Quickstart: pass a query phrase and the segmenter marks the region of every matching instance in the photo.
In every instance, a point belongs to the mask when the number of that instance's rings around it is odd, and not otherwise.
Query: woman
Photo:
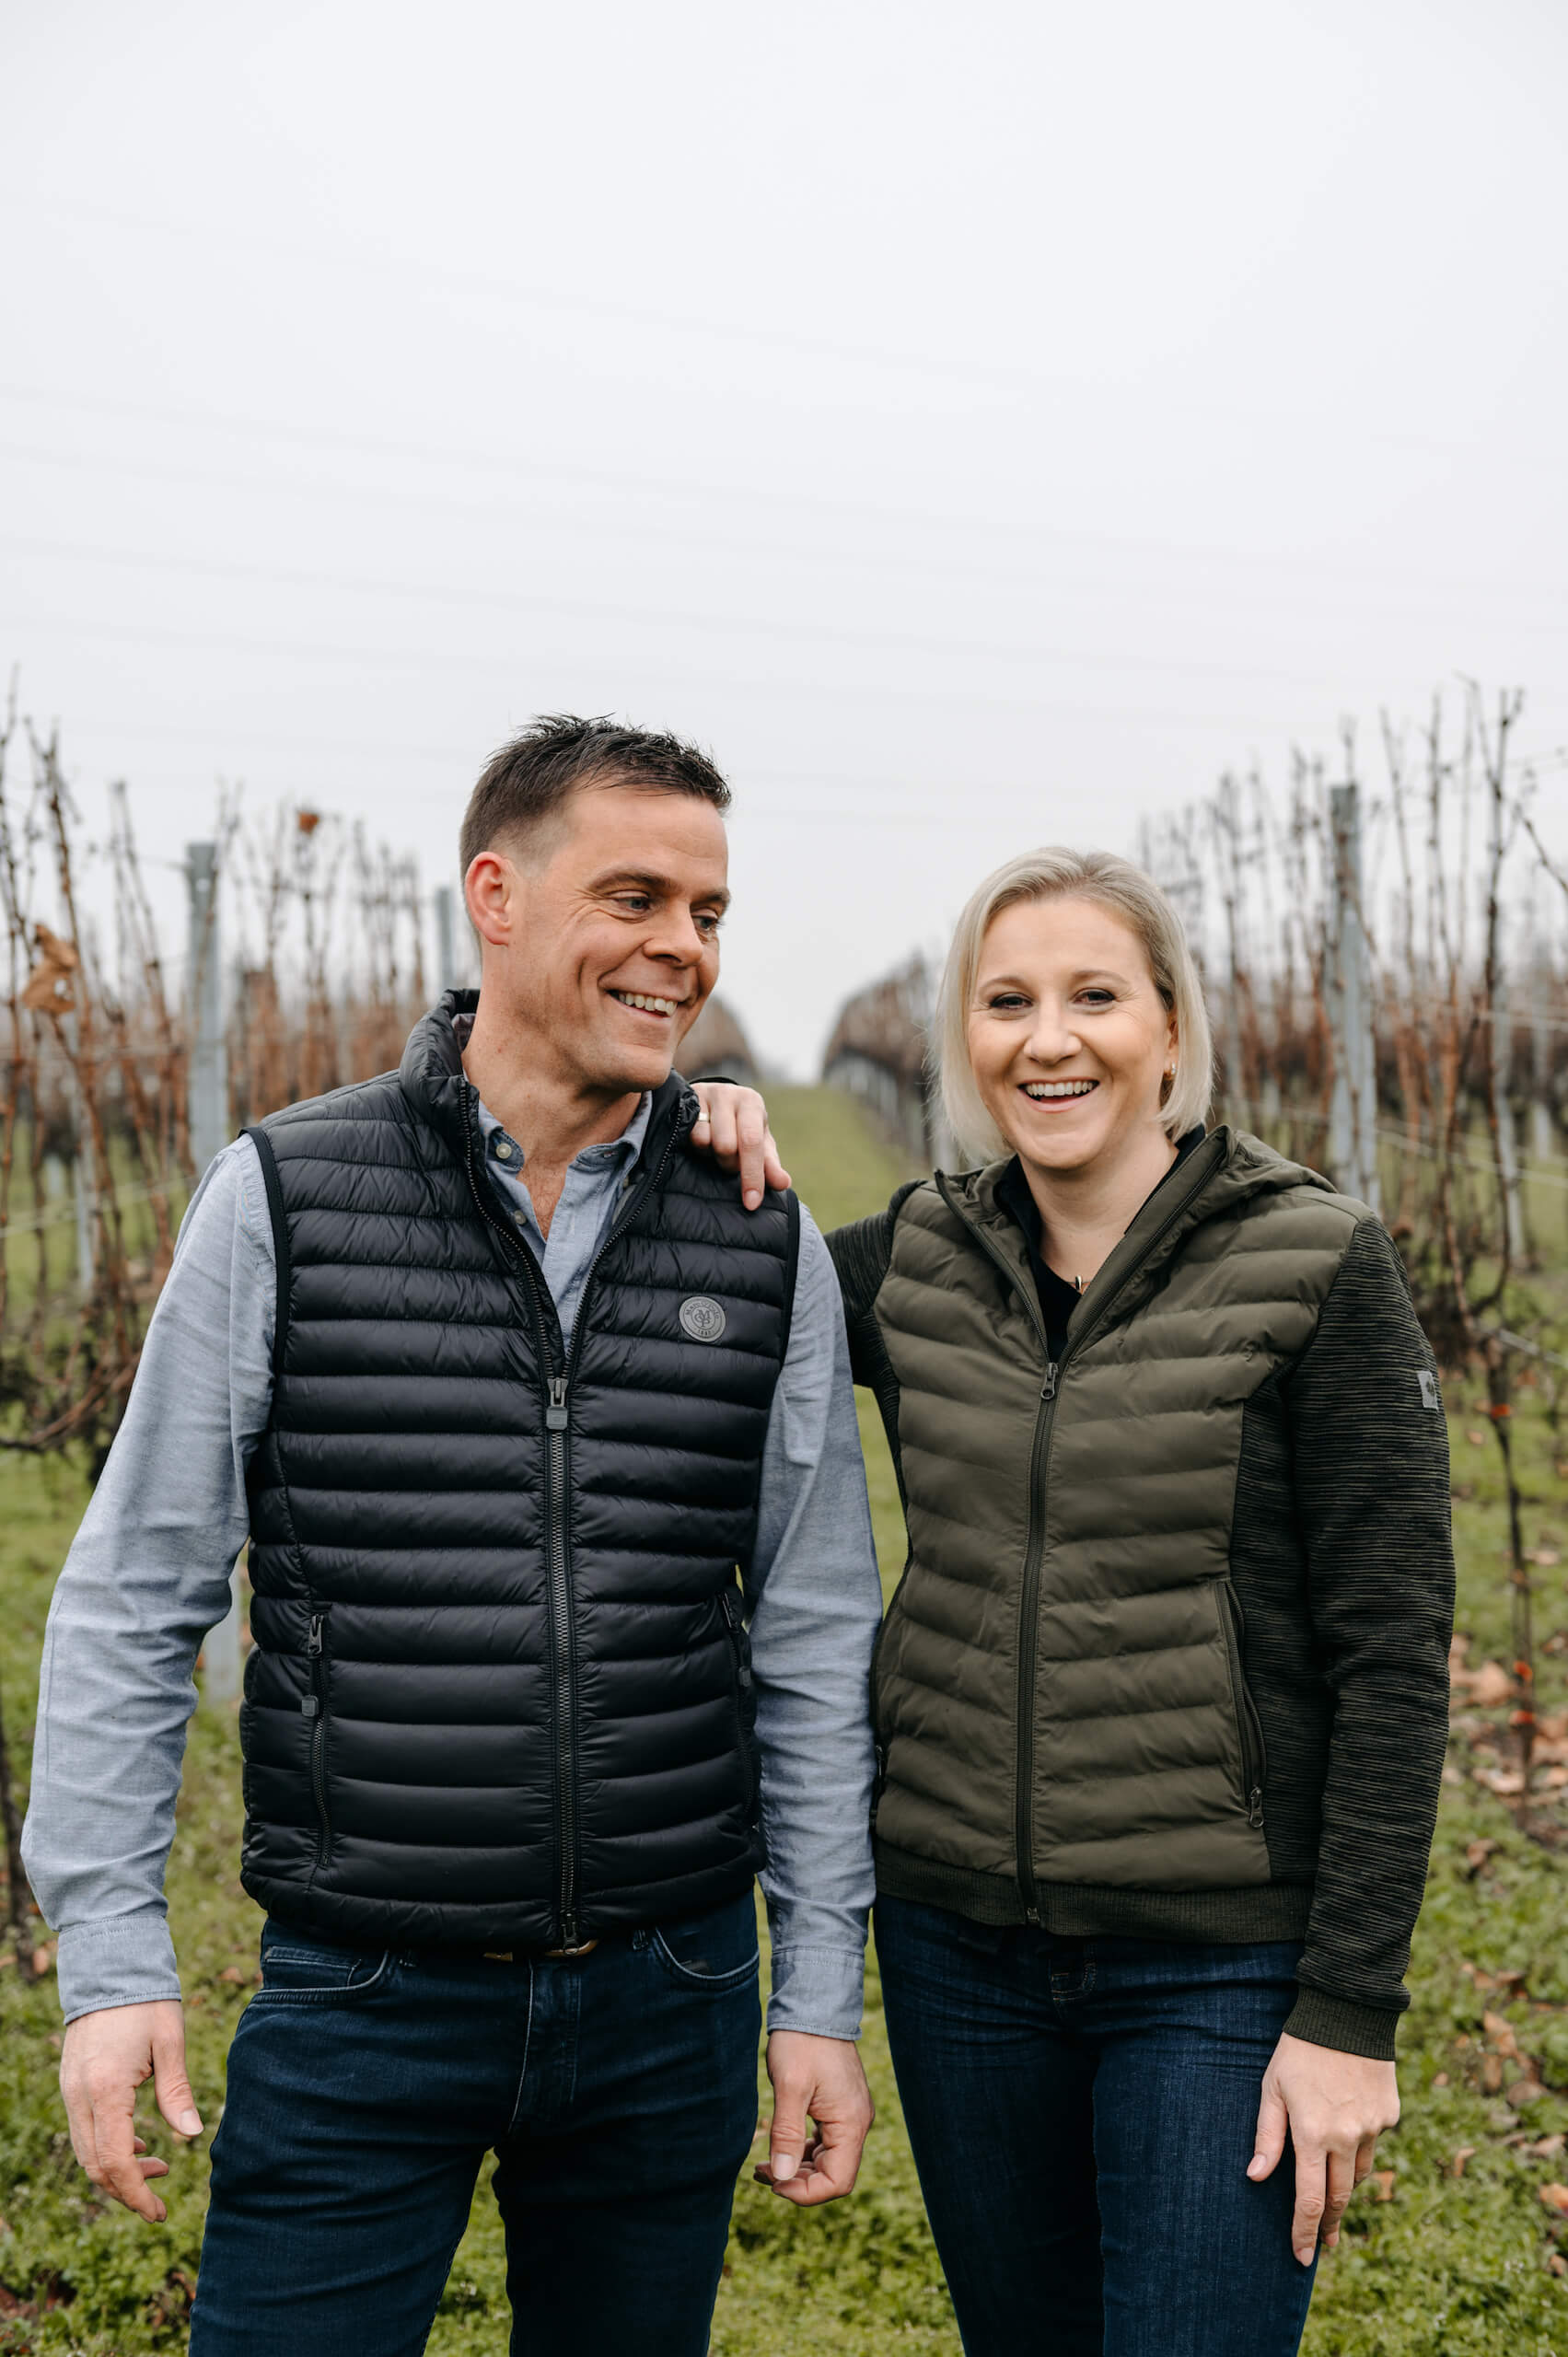
[[[1249,1135],[1204,1129],[1212,1057],[1200,986],[1174,910],[1148,877],[1113,856],[1048,850],[1015,860],[983,882],[960,917],[940,993],[936,1050],[950,1126],[982,1167],[900,1190],[886,1213],[832,1236],[858,1378],[876,1389],[899,1470],[911,1545],[876,1660],[877,1943],[892,2055],[928,2211],[970,2357],[1282,2357],[1298,2348],[1319,2237],[1330,2248],[1379,2131],[1398,2120],[1393,2040],[1446,1747],[1451,1575],[1446,1431],[1432,1362],[1387,1232],[1373,1213]]]

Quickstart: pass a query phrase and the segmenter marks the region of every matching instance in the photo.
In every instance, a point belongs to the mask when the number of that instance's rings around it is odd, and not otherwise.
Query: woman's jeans
[[[1295,2177],[1291,2148],[1261,2186],[1248,2180],[1263,2074],[1295,2000],[1298,1943],[1235,1946],[1058,1936],[1036,1929],[984,1927],[939,1908],[884,1897],[876,1907],[877,1945],[893,2063],[928,2212],[969,2357],[1295,2357],[1313,2283],[1290,2249]]]
[[[505,2225],[514,2351],[534,2357],[704,2357],[736,2183],[756,2128],[759,2005],[756,1920],[750,1892],[703,1916],[604,1943],[587,1956],[440,1963],[323,1945],[271,1921],[262,1931],[262,1986],[242,2015],[230,2053],[226,2106],[213,2149],[212,2190],[191,2340],[192,2357],[412,2357],[424,2349],[488,2149],[500,2155],[493,2186]]]

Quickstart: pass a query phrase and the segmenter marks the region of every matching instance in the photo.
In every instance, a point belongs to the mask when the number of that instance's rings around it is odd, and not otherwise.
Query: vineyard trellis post
[[[1513,1036],[1509,975],[1501,956],[1494,960],[1491,971],[1492,1072],[1495,1118],[1495,1152],[1510,1260],[1522,1265],[1526,1259],[1521,1180],[1512,1087]],[[1505,854],[1505,811],[1501,792],[1493,795],[1489,807],[1489,871],[1493,882],[1481,889],[1484,909],[1488,888],[1495,892]]]
[[[1332,856],[1324,986],[1332,1045],[1333,1069],[1330,1112],[1329,1163],[1336,1185],[1376,1209],[1380,1209],[1376,1156],[1376,1053],[1369,948],[1364,911],[1360,787],[1353,782],[1330,790],[1330,810]]]
[[[1530,1122],[1529,1149],[1533,1161],[1543,1166],[1553,1160],[1555,1151],[1551,1107],[1551,1025],[1548,1002],[1551,972],[1551,954],[1549,932],[1541,911],[1541,887],[1545,879],[1538,869],[1532,872],[1530,901],[1529,1019],[1530,1036]]]
[[[208,840],[187,844],[190,1037],[188,1113],[192,1158],[198,1180],[227,1139],[226,1059],[223,1034],[221,947],[217,900],[217,843]],[[231,1572],[228,1612],[210,1631],[204,1646],[204,1700],[211,1704],[228,1705],[239,1692],[241,1596],[238,1563]]]
[[[71,1171],[75,1218],[76,1277],[78,1291],[84,1297],[91,1295],[95,1278],[95,1211],[90,1136],[79,1083],[73,1074],[69,1092],[74,1109],[76,1146]]]
[[[438,988],[443,996],[455,987],[456,971],[454,893],[451,885],[441,885],[435,889],[434,900],[436,936]]]
[[[189,1066],[189,1127],[192,1162],[198,1179],[226,1140],[226,1061],[222,1021],[222,979],[217,903],[217,844],[210,841],[187,844],[191,1049]]]

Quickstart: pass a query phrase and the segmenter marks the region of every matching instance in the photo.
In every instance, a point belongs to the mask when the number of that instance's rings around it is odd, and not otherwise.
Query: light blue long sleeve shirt
[[[269,1420],[275,1308],[275,1255],[258,1155],[244,1138],[217,1155],[192,1199],[149,1330],[124,1420],[55,1588],[46,1635],[24,1856],[37,1899],[58,1937],[57,1968],[64,2016],[181,1993],[163,1893],[199,1645],[229,1607],[229,1572],[249,1534],[245,1471]],[[865,1926],[873,1888],[868,1818],[873,1771],[866,1686],[880,1596],[837,1279],[819,1230],[803,1210],[795,1310],[764,1446],[756,1547],[744,1573],[755,1682],[773,1976],[768,2026],[848,2038],[859,2031]],[[501,1204],[533,1250],[569,1335],[588,1267],[642,1154],[650,1108],[645,1097],[621,1137],[575,1157],[545,1237],[527,1190],[521,1149],[481,1105],[486,1166]]]

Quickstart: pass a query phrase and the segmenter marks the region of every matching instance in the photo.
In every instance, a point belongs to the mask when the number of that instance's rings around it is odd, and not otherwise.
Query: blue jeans
[[[1248,2180],[1262,2076],[1295,1996],[1296,1943],[1236,1946],[1058,1936],[1038,1930],[988,1928],[936,1908],[883,1897],[876,1907],[877,1946],[894,2067],[927,2209],[969,2357],[1294,2357],[1305,2323],[1314,2273],[1295,2260],[1289,2239],[1295,2181],[1291,2150],[1261,2186]]]
[[[444,1962],[326,1945],[270,1921],[262,1931],[262,1985],[241,2018],[230,2053],[226,2106],[212,2153],[212,2191],[190,2342],[192,2357],[412,2357],[424,2348],[488,2149],[500,2156],[493,2185],[505,2224],[514,2356],[703,2357],[725,2251],[734,2185],[756,2129],[760,2014],[755,1915],[749,1892],[704,1916],[605,1943],[583,1958]]]

